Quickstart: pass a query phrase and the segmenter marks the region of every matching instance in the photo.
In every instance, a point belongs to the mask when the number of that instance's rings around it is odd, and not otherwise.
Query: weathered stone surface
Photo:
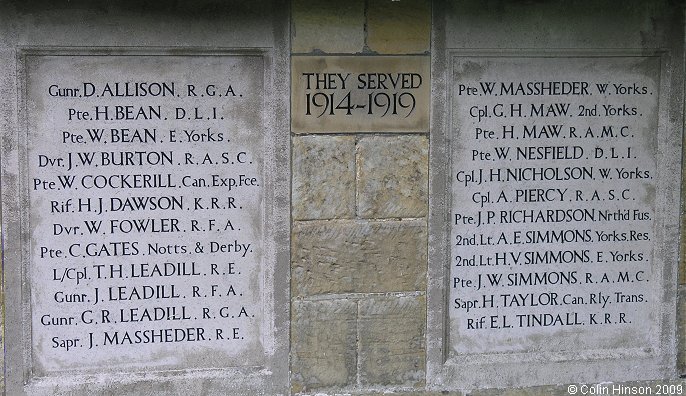
[[[359,305],[360,317],[359,321],[360,335],[359,345],[360,351],[360,381],[362,385],[391,385],[420,386],[424,384],[425,370],[425,359],[426,303],[425,295],[417,296],[374,296],[360,300]]]
[[[293,219],[298,220],[344,218],[354,218],[355,214],[355,138],[351,136],[308,136],[293,138],[293,167],[292,212]]]
[[[372,392],[363,391],[361,392],[352,392],[351,395],[358,396],[388,396],[389,394],[395,396],[464,396],[464,393],[460,392],[440,391],[399,391],[391,393],[386,391]]]
[[[359,168],[358,189],[358,207],[359,215],[364,218],[392,218],[423,217],[427,215],[428,209],[428,138],[424,136],[377,136],[361,138],[358,145],[357,158]]]
[[[682,377],[686,372],[686,286],[680,286],[678,291],[677,314],[677,355],[677,371]]]
[[[547,2],[543,4],[532,2],[485,3],[481,0],[466,0],[450,3],[450,12],[446,13],[446,34],[447,48],[634,48],[655,45],[656,32],[660,32],[669,24],[669,20],[662,15],[670,15],[663,11],[667,2],[644,2],[628,3],[621,7],[610,1],[582,0],[576,3],[574,7],[563,1]],[[657,31],[651,24],[660,27]],[[488,14],[488,18],[481,17]],[[647,23],[650,18],[653,22]]]
[[[664,363],[673,359],[675,295],[673,285],[676,268],[665,264],[676,260],[676,199],[674,175],[680,164],[672,160],[681,140],[654,132],[663,120],[657,95],[660,63],[658,57],[547,57],[538,56],[502,57],[452,55],[451,131],[448,139],[451,145],[451,208],[456,217],[449,223],[451,242],[449,300],[457,302],[448,308],[448,355],[443,382],[457,380],[455,388],[487,388],[522,387],[551,383],[611,381],[670,377],[675,370]],[[551,135],[544,142],[526,138],[523,129],[552,120],[542,113],[510,113],[506,120],[487,117],[477,122],[469,113],[486,105],[536,107],[540,102],[555,103],[554,95],[539,93],[526,97],[495,98],[465,94],[464,87],[487,81],[509,84],[516,79],[534,75],[542,81],[585,81],[589,92],[570,101],[572,108],[629,106],[640,110],[625,119],[633,132],[626,134],[626,144],[631,146],[631,154],[621,158],[589,154],[613,149],[610,141],[600,142],[590,134],[574,141],[576,155],[564,155],[567,166],[590,170],[617,166],[657,175],[641,180],[619,176],[610,177],[558,178],[499,177],[505,169],[517,172],[533,167],[545,173],[558,164],[551,156],[539,157],[527,155],[493,157],[491,153],[500,149],[520,152],[567,146],[572,134]],[[548,304],[545,308],[507,302],[505,294],[494,304],[487,304],[481,279],[494,276],[504,279],[529,279],[544,274],[540,267],[523,265],[514,270],[507,266],[516,262],[508,255],[498,266],[486,267],[498,259],[503,241],[515,257],[534,254],[538,257],[519,264],[555,264],[560,276],[584,274],[586,279],[555,282],[555,296],[568,296],[564,302]],[[642,83],[647,94],[638,96],[597,95],[602,90],[596,82],[613,80]],[[550,200],[504,198],[523,191],[534,191],[542,185],[579,194],[578,198],[560,197],[554,205]],[[521,281],[507,284],[512,295],[547,296],[545,282]],[[525,213],[555,213],[588,213],[586,219],[577,216],[519,221],[507,216]],[[553,252],[551,248],[584,253],[573,259],[551,260],[538,258]],[[580,117],[568,122],[570,128],[598,131],[603,128]],[[463,213],[480,214],[487,204],[494,221],[482,222],[480,216],[465,218]],[[564,248],[545,237],[573,233],[583,237],[563,238]],[[484,331],[473,332],[474,317],[495,319],[481,327]],[[520,235],[533,236],[521,245],[498,237]],[[512,132],[499,135],[493,132],[491,142],[479,135],[482,130]],[[619,189],[633,195],[622,200],[609,199]],[[587,228],[589,223],[606,221],[602,232]],[[609,193],[605,198],[582,200],[600,191]],[[546,353],[563,353],[565,357],[553,362]],[[650,359],[635,352],[649,348],[652,352]],[[501,284],[493,282],[486,289],[497,293]],[[474,199],[487,191],[498,198]],[[540,357],[512,358],[516,352]],[[640,280],[624,278],[627,273],[639,274]],[[597,317],[604,317],[604,326],[598,325]],[[604,237],[605,231],[619,237]],[[431,164],[441,168],[443,160]],[[613,116],[606,112],[603,122]],[[467,354],[474,360],[460,359]],[[545,323],[541,318],[556,318]],[[607,304],[597,304],[601,297]],[[664,335],[657,342],[655,334]]]
[[[467,393],[456,391],[399,391],[391,393],[392,395],[403,396],[462,396],[466,395],[475,396],[539,396],[562,395],[570,395],[568,388],[569,385],[560,385],[556,386],[541,386],[525,388],[495,389],[481,390],[471,391]],[[642,381],[617,383],[602,383],[599,388],[589,389],[599,384],[586,384],[585,393],[581,392],[580,388],[577,388],[577,395],[584,394],[601,394],[599,393],[592,393],[599,389],[603,391],[607,388],[607,393],[602,394],[612,395],[612,386],[639,387],[643,387],[643,394],[649,394],[646,388],[652,388],[652,394],[656,394],[656,388],[663,385],[682,386],[686,386],[686,381],[679,379],[674,380]],[[362,391],[349,393],[355,396],[384,396],[390,394],[387,392],[369,392]],[[632,393],[624,388],[627,395]],[[635,394],[640,394],[637,387]],[[575,386],[579,387],[583,384],[574,384]],[[620,394],[619,391],[614,394]]]
[[[426,284],[427,249],[426,245],[427,235],[426,222],[418,220],[400,221],[322,221],[294,222],[292,234],[292,296],[307,296],[330,293],[410,291],[425,290]]]
[[[684,386],[684,380],[675,380],[639,381],[611,383],[607,382],[597,383],[578,383],[554,386],[540,386],[524,388],[496,389],[483,390],[471,392],[468,395],[477,396],[538,396],[561,395],[571,395],[570,389],[575,389],[574,395],[607,395],[656,394],[658,387],[665,385]],[[615,391],[613,393],[613,387],[615,387]]]
[[[431,2],[427,0],[395,1],[382,0],[370,0],[367,12],[367,45],[370,50],[383,54],[398,54],[423,53],[430,50],[431,23]]]
[[[0,350],[5,350],[5,334],[4,332],[5,326],[4,322],[5,314],[4,283],[0,281]],[[0,226],[0,279],[4,279],[3,274],[3,256],[4,250],[2,242],[2,231]],[[5,394],[4,374],[0,374],[0,394]],[[5,367],[5,353],[0,354],[0,367]]]
[[[330,53],[352,53],[361,52],[364,47],[364,0],[339,1],[295,0],[292,4],[292,38],[291,47],[293,53],[305,53],[318,50]]]
[[[14,26],[1,23],[0,124],[2,147],[2,238],[4,246],[2,275],[7,299],[0,292],[1,320],[6,326],[2,335],[5,381],[0,380],[0,393],[37,395],[42,394],[286,394],[289,388],[288,256],[290,224],[290,140],[287,131],[288,51],[288,35],[286,12],[277,19],[273,10],[286,6],[258,1],[248,7],[256,12],[245,16],[243,5],[201,1],[190,14],[190,5],[112,7],[92,4],[18,7],[2,1],[0,14]],[[37,156],[75,155],[89,149],[97,164],[59,172],[74,179],[120,177],[119,187],[99,185],[97,197],[81,188],[48,188],[28,194],[29,173],[43,179],[34,166]],[[69,118],[67,106],[89,112],[96,97],[101,116],[87,117],[92,121],[108,119],[107,137],[81,145],[53,141],[66,130],[84,132],[85,116]],[[53,227],[82,225],[86,220],[112,224],[124,221],[166,222],[169,227],[131,231],[126,238],[117,231],[58,234]],[[142,198],[140,208],[95,212],[93,208],[54,211],[43,207],[43,197],[67,203],[97,199],[115,206],[112,199]],[[133,152],[174,156],[178,161],[165,160],[164,170],[175,182],[155,189],[147,178],[155,172],[154,161],[129,159]],[[66,251],[69,246],[117,248],[97,254],[74,253],[66,263],[61,254],[35,255],[32,247],[50,245],[50,252]],[[234,260],[225,247],[244,238],[253,250],[241,249],[241,269],[233,268]],[[215,177],[215,186],[191,191],[177,182],[184,176],[195,181]],[[223,269],[205,252],[190,248],[220,242]],[[236,175],[254,186],[250,190],[229,187],[216,179]],[[93,275],[93,264],[104,267],[111,263],[121,271],[119,277]],[[150,90],[121,93],[130,86],[169,86],[167,94],[153,94]],[[206,224],[215,220],[212,210],[232,211],[220,230]],[[137,296],[128,300],[104,297],[105,289],[133,291]],[[95,303],[119,318],[90,318]],[[149,203],[166,198],[176,200],[165,214]],[[212,287],[224,289],[218,293],[235,297],[230,304],[210,298]],[[60,281],[36,275],[36,268],[63,273]],[[133,276],[134,268],[159,272],[145,280]],[[111,95],[83,94],[86,86],[110,91]],[[179,116],[192,105],[195,119]],[[140,137],[154,119],[150,139]],[[123,114],[133,109],[145,109],[137,117]],[[53,333],[49,345],[42,345],[46,331]],[[189,223],[198,221],[208,226],[200,231]],[[77,282],[72,274],[77,264],[82,272]],[[221,210],[208,202],[221,197]],[[47,93],[59,86],[64,94]],[[196,262],[181,257],[189,252]],[[143,262],[132,256],[148,256]],[[222,386],[205,386],[209,381]],[[16,99],[21,85],[21,101]]]
[[[292,392],[299,392],[330,387],[338,387],[355,384],[356,376],[356,328],[357,305],[356,301],[342,300],[302,301],[294,301],[292,305],[292,327],[291,331],[292,359]]]
[[[680,285],[686,284],[686,243],[683,243],[683,238],[680,247],[680,252],[678,272],[678,280]],[[686,209],[682,205],[680,215],[681,221],[680,234],[684,235],[686,228]],[[683,196],[686,191],[686,172],[684,172],[684,166],[682,166],[681,183],[681,195]]]
[[[144,366],[159,369],[194,369],[267,365],[265,322],[271,322],[274,308],[263,298],[265,291],[273,288],[273,260],[267,253],[273,242],[265,236],[271,224],[265,221],[264,208],[278,206],[264,190],[278,191],[263,170],[269,168],[274,155],[264,142],[275,140],[262,116],[266,100],[263,58],[246,54],[224,55],[208,56],[74,56],[28,55],[25,68],[28,77],[26,105],[28,133],[32,142],[26,160],[30,177],[48,181],[62,176],[68,167],[42,166],[39,158],[59,158],[66,163],[75,154],[75,144],[64,144],[62,131],[84,128],[89,120],[68,115],[76,105],[58,101],[48,87],[80,87],[79,106],[99,105],[102,112],[98,119],[117,119],[121,129],[113,129],[109,139],[90,143],[89,147],[107,154],[69,168],[70,176],[82,182],[78,187],[34,189],[29,195],[28,222],[32,252],[26,272],[30,274],[32,365],[33,375],[57,375],[64,371],[98,372],[113,368],[129,370]],[[158,110],[136,120],[115,115],[121,101],[109,91],[114,81],[156,81],[161,70],[165,70],[168,104],[160,107],[147,96],[136,96],[136,104]],[[136,189],[153,187],[158,191],[174,191],[177,203],[169,205],[178,217],[171,221],[148,205],[145,209],[146,227],[136,230],[122,213],[127,210],[123,198],[136,195]],[[211,93],[201,97],[179,89],[184,83],[205,81],[208,87],[229,68],[233,74],[224,81],[237,91],[220,98]],[[163,334],[170,326],[159,318],[184,320],[183,337],[175,335],[177,342],[125,342],[125,334]],[[115,253],[72,252],[68,268],[60,254],[47,255],[39,251],[65,249],[69,246],[97,246],[100,242],[104,246],[127,246]],[[182,120],[177,109],[172,117],[172,106],[201,105],[223,110],[220,116]],[[224,294],[234,296],[232,308],[202,292],[226,282],[224,271],[235,275]],[[104,290],[137,291],[158,288],[133,305],[124,305],[122,297],[106,298]],[[205,235],[198,235],[199,223],[223,214],[232,209],[230,224],[207,226]],[[83,313],[91,301],[107,312],[118,312],[120,316],[110,321]],[[147,271],[163,267],[168,277],[165,286],[152,287]],[[97,220],[111,225],[107,232],[84,231],[76,237],[78,227]],[[123,181],[145,176],[153,180],[155,167],[163,166],[168,174],[146,185]],[[235,258],[244,266],[239,270],[226,267],[211,272],[210,264]],[[237,156],[220,162],[219,142],[230,142]],[[57,202],[87,202],[82,208],[53,210]],[[181,128],[205,130],[217,140],[181,133]],[[144,144],[149,155],[118,162]],[[231,188],[229,178],[250,180],[251,188]],[[97,188],[101,209],[95,214],[95,199],[83,191]],[[163,301],[165,314],[155,314],[155,320],[140,320],[144,312],[159,312]],[[135,128],[153,131],[146,138],[133,138]],[[245,318],[228,330],[226,317]],[[220,202],[217,197],[227,192],[227,185],[233,201]],[[118,268],[118,275],[92,270],[96,268]],[[57,349],[57,340],[80,340]],[[193,208],[182,206],[182,199],[201,203]],[[166,124],[171,132],[162,140],[159,130]],[[87,181],[107,178],[110,183],[88,185]],[[158,246],[179,246],[167,249],[164,263]],[[124,233],[136,242],[120,242]],[[193,303],[181,302],[181,297],[196,298]],[[225,247],[229,239],[241,249]],[[121,256],[130,256],[131,263],[123,263]],[[82,296],[69,301],[70,292]],[[79,266],[82,275],[70,275]],[[117,279],[128,279],[124,288]],[[228,96],[237,100],[226,106]],[[57,283],[55,273],[65,274]],[[69,320],[56,319],[58,313]],[[112,181],[119,176],[122,184]]]

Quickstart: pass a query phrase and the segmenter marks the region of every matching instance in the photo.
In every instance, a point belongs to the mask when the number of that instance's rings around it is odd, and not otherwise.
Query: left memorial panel
[[[192,54],[72,54],[26,53],[19,59],[23,72],[20,111],[23,124],[19,136],[19,198],[22,208],[22,326],[24,382],[53,382],[64,376],[145,374],[196,370],[227,379],[228,388],[265,389],[259,377],[269,370],[276,352],[274,287],[276,244],[271,210],[275,196],[265,188],[273,184],[274,152],[274,128],[266,117],[272,103],[268,55],[259,51]]]

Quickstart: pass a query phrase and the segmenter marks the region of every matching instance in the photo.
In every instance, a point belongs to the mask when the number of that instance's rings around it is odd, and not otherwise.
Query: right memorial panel
[[[646,379],[667,376],[673,369],[674,263],[665,259],[676,247],[673,190],[678,184],[678,169],[674,169],[673,158],[664,158],[679,141],[669,141],[661,98],[667,97],[660,78],[664,60],[661,56],[479,56],[452,54],[449,71],[450,109],[449,135],[451,162],[449,173],[449,270],[447,274],[446,338],[445,349],[448,366],[462,366],[452,377],[465,387],[527,385],[602,380]]]

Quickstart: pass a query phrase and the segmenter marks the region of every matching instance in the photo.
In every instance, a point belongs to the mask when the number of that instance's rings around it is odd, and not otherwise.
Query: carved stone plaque
[[[661,153],[667,138],[659,104],[661,60],[659,56],[560,56],[556,57],[482,56],[453,56],[451,70],[451,162],[450,265],[448,311],[449,323],[449,353],[456,365],[465,359],[481,366],[530,362],[542,359],[548,362],[603,359],[615,359],[607,368],[605,379],[620,378],[628,373],[636,378],[657,377],[651,362],[639,374],[619,367],[632,359],[658,362],[671,351],[673,339],[664,335],[674,330],[667,319],[674,300],[668,280],[671,276],[661,243],[674,236],[663,226],[673,185],[677,184],[673,172],[660,164],[672,162]],[[551,381],[533,376],[526,379],[529,384]],[[560,370],[542,376],[559,377]]]
[[[182,369],[264,365],[266,333],[271,315],[266,307],[264,217],[265,94],[264,57],[256,55],[140,56],[56,56],[26,56],[26,113],[28,136],[29,262],[31,349],[34,372],[42,374],[76,369],[80,372],[147,368]]]
[[[351,56],[293,56],[292,61],[292,83],[291,92],[292,114],[292,132],[297,133],[357,132],[428,132],[431,82],[429,56],[390,56],[386,57],[372,56],[367,57]]]

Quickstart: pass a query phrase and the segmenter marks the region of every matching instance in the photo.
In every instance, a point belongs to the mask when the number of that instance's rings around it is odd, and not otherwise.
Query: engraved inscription
[[[456,57],[453,62],[452,101],[452,185],[450,299],[450,331],[453,351],[464,354],[475,353],[563,351],[617,348],[643,348],[655,340],[651,325],[656,319],[650,305],[661,301],[653,260],[656,179],[656,154],[660,61],[655,57],[488,58]]]
[[[292,58],[292,131],[296,133],[321,132],[428,132],[430,96],[429,58],[424,56],[404,57],[355,57],[337,56],[319,57],[301,56]]]
[[[136,367],[181,368],[219,367],[262,364],[263,356],[263,229],[264,67],[262,57],[242,55],[192,56],[92,56],[31,56],[27,58],[28,180],[30,202],[31,250],[30,264],[33,361],[37,371],[124,369]]]

